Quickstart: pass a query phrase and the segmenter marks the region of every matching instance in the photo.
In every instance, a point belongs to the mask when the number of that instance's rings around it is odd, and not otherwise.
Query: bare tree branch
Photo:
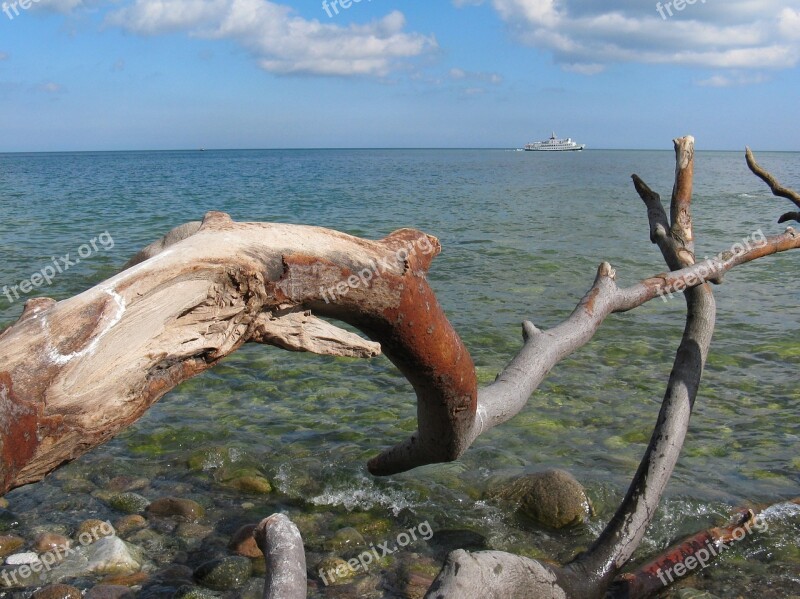
[[[782,197],[790,200],[800,209],[800,194],[789,188],[784,187],[777,181],[775,177],[761,167],[756,161],[750,148],[746,146],[746,161],[751,171],[765,182],[775,196]],[[778,222],[781,223],[793,220],[800,222],[800,212],[788,212],[781,216]]]
[[[265,584],[263,599],[306,599],[307,587],[306,562],[302,537],[296,525],[284,514],[274,514],[261,521],[254,532],[254,537],[266,560]]]

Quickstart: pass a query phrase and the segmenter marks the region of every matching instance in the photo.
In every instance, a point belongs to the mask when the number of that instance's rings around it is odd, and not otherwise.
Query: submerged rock
[[[195,521],[203,517],[205,510],[200,504],[192,500],[173,497],[165,497],[153,501],[147,508],[147,512],[153,515],[165,517],[177,517],[185,519],[189,521]]]
[[[114,527],[116,530],[118,535],[125,535],[136,530],[147,527],[147,520],[142,516],[138,514],[131,514],[121,518],[114,523]]]
[[[105,584],[99,584],[88,591],[83,599],[133,599],[135,596],[134,592],[126,586]]]
[[[341,551],[347,549],[352,549],[366,546],[366,542],[363,536],[354,528],[348,526],[337,531],[332,538],[323,543],[323,548],[327,551]]]
[[[150,503],[148,499],[139,494],[132,492],[124,492],[112,495],[107,501],[108,505],[117,510],[129,514],[137,514],[143,512]]]
[[[0,531],[4,532],[14,528],[19,525],[19,520],[17,516],[11,512],[4,508],[0,508]]]
[[[592,514],[591,504],[582,485],[568,472],[561,470],[549,470],[547,471],[525,475],[490,490],[487,495],[491,498],[508,500],[518,503],[518,510],[541,525],[556,529],[585,522]]]
[[[3,558],[11,554],[19,548],[23,546],[25,541],[20,537],[13,535],[0,535],[0,558]]]
[[[350,580],[355,577],[358,571],[350,566],[344,559],[334,556],[323,558],[316,566],[315,573],[322,581],[326,586],[331,585],[341,584]]]
[[[229,549],[242,556],[250,558],[259,558],[263,559],[263,555],[256,542],[253,533],[257,525],[255,524],[248,524],[239,528],[232,537],[228,545]]]
[[[250,577],[252,572],[252,565],[249,559],[241,556],[232,556],[209,561],[201,565],[194,573],[194,577],[202,586],[219,591],[225,591],[242,587]]]
[[[51,551],[57,548],[66,548],[71,544],[71,540],[67,537],[56,533],[43,533],[36,538],[33,548],[37,553],[43,553]]]
[[[34,552],[25,552],[23,553],[13,554],[7,557],[5,561],[6,565],[12,566],[33,564],[39,562],[39,556]]]
[[[31,595],[31,599],[81,599],[82,595],[81,591],[75,587],[63,584],[50,584],[36,591]]]
[[[239,491],[247,493],[260,494],[264,495],[272,492],[272,487],[269,481],[262,476],[243,476],[229,480],[226,484],[231,487]]]

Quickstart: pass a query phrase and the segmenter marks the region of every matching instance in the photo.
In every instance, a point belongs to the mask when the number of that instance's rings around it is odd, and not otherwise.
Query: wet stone
[[[125,535],[131,532],[147,527],[147,521],[143,516],[136,514],[130,514],[119,519],[114,523],[114,527],[118,535]]]
[[[231,550],[240,555],[251,558],[263,558],[263,554],[256,543],[253,533],[257,525],[255,524],[248,524],[241,527],[234,533],[228,546]]]
[[[63,549],[71,545],[71,539],[63,535],[52,533],[43,533],[38,536],[34,542],[33,549],[38,553],[44,553],[52,551],[56,549]]]
[[[192,500],[173,497],[164,497],[154,501],[148,506],[147,511],[150,514],[165,517],[178,517],[190,521],[201,519],[205,512],[204,508],[199,504]]]
[[[82,595],[81,591],[75,587],[63,584],[52,584],[43,587],[32,594],[30,599],[81,599]]]
[[[200,566],[194,573],[195,579],[203,586],[213,590],[226,591],[242,587],[251,576],[252,566],[249,559],[240,556],[217,559],[207,562]]]
[[[101,584],[95,586],[88,591],[85,596],[85,599],[133,599],[135,596],[134,592],[126,586],[116,585]]]
[[[143,512],[150,503],[148,499],[134,492],[125,492],[112,495],[107,501],[108,505],[117,510],[129,514],[137,514]]]
[[[11,554],[24,545],[25,541],[20,537],[13,535],[0,535],[0,558],[3,558]]]

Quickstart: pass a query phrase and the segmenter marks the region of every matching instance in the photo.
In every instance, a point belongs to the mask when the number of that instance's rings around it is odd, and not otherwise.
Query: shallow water
[[[117,475],[144,476],[151,482],[142,493],[149,498],[178,493],[203,503],[220,538],[230,534],[236,525],[281,510],[299,522],[306,541],[311,567],[337,529],[348,526],[374,531],[367,541],[382,542],[424,521],[435,531],[470,530],[488,547],[566,560],[598,534],[625,490],[648,441],[683,326],[684,301],[678,296],[609,318],[592,342],[555,368],[518,417],[480,438],[461,460],[379,480],[366,474],[366,460],[416,429],[414,397],[410,387],[385,358],[363,361],[294,354],[260,346],[246,347],[213,370],[179,386],[122,435],[39,484],[7,495],[22,530],[43,522],[68,526],[91,517],[115,518],[120,516],[92,493]],[[156,152],[0,155],[0,286],[16,284],[60,256],[108,231],[115,247],[94,252],[38,293],[62,300],[112,275],[133,253],[179,223],[200,219],[208,209],[228,211],[235,220],[311,223],[377,239],[400,227],[416,227],[439,238],[444,249],[430,270],[431,286],[474,357],[481,381],[489,383],[519,347],[523,318],[547,329],[566,317],[592,282],[598,264],[605,259],[615,267],[622,285],[664,270],[659,252],[649,241],[646,214],[628,178],[634,171],[668,199],[674,163],[672,152],[592,151],[562,155],[480,150],[345,150],[329,151]],[[646,557],[682,535],[725,521],[732,508],[800,497],[800,391],[796,376],[800,355],[800,317],[797,254],[788,253],[736,269],[716,291],[719,321],[689,434],[666,499],[638,555]],[[699,152],[696,160],[695,219],[699,256],[716,254],[761,229],[766,235],[781,231],[776,218],[790,208],[747,172],[742,154]],[[800,514],[788,508],[770,513],[768,533],[746,540],[690,583],[724,596],[784,597],[800,593]],[[550,468],[568,468],[588,489],[599,512],[591,525],[559,534],[541,530],[481,497],[494,477]],[[244,495],[223,485],[213,459],[200,471],[187,468],[187,459],[202,448],[234,448],[239,466],[260,469],[278,490],[267,497]],[[763,153],[758,159],[785,183],[800,188],[800,153]],[[12,323],[22,306],[0,294],[0,327]],[[185,546],[152,550],[153,562],[181,561]],[[422,542],[411,548],[420,556],[441,557],[441,546]],[[371,572],[382,586],[373,596],[395,596],[384,576]],[[82,492],[76,490],[75,479],[90,483]],[[332,597],[332,588],[312,592]]]

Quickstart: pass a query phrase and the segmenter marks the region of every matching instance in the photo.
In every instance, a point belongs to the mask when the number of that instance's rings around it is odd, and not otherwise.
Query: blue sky
[[[673,0],[669,2],[574,0],[373,0],[327,2],[275,0],[26,0],[30,7],[0,0],[5,12],[0,13],[0,151],[116,150],[133,149],[346,147],[517,147],[555,131],[597,148],[669,148],[671,138],[691,132],[706,149],[800,150],[800,76],[800,0]]]

